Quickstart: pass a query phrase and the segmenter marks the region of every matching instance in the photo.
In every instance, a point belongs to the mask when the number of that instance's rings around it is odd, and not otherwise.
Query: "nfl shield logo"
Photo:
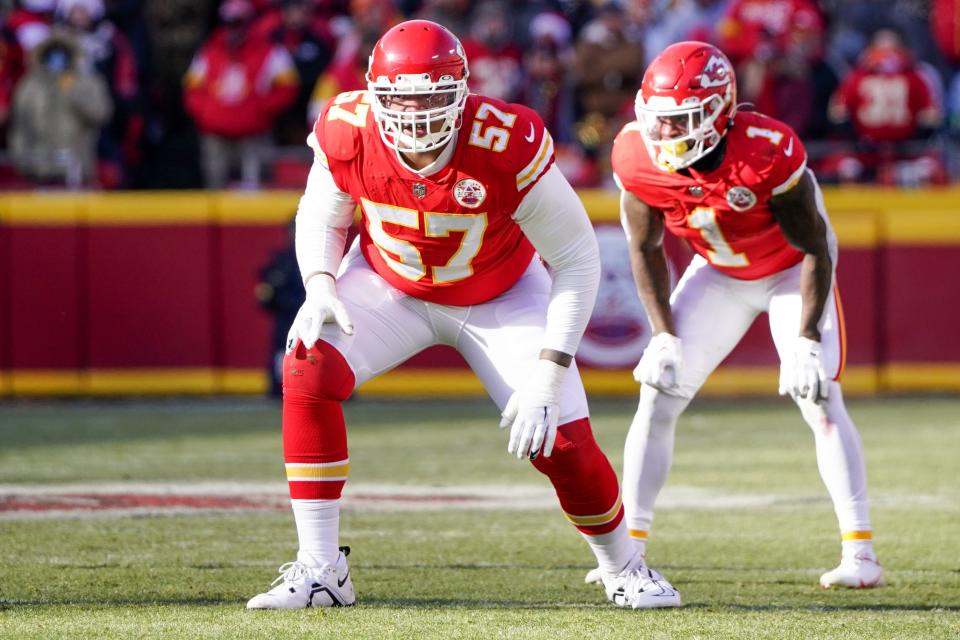
[[[415,196],[420,199],[424,198],[427,192],[425,184],[421,183],[414,183],[412,189]]]

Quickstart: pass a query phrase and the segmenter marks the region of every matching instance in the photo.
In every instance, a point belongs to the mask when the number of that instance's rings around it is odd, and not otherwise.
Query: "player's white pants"
[[[695,256],[671,296],[671,305],[678,337],[682,340],[683,361],[677,395],[669,395],[645,385],[641,387],[639,406],[626,440],[623,485],[624,503],[629,530],[639,540],[644,540],[651,527],[655,500],[666,480],[671,463],[675,428],[678,418],[708,377],[737,344],[760,312],[768,312],[771,332],[781,360],[789,355],[800,329],[801,310],[800,277],[801,265],[759,280],[737,280],[717,271],[700,256]],[[832,499],[841,530],[844,534],[870,531],[864,462],[859,434],[846,412],[839,383],[830,382],[829,399],[823,412],[799,402],[805,420],[814,432],[819,471]],[[819,324],[822,336],[822,357],[827,374],[836,379],[842,365],[843,351],[842,318],[833,289]]]
[[[535,258],[515,285],[497,298],[481,304],[465,307],[430,303],[410,296],[391,286],[371,269],[355,243],[345,258],[337,278],[337,291],[355,325],[355,334],[347,336],[333,323],[325,326],[320,338],[336,348],[345,358],[356,377],[357,386],[395,367],[426,348],[435,345],[452,345],[464,358],[501,411],[511,394],[532,375],[542,345],[551,283],[549,275],[539,259]],[[564,379],[560,399],[560,425],[589,416],[586,396],[574,362]]]

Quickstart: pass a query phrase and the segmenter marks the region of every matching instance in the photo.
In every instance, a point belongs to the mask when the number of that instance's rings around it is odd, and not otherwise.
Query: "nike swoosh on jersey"
[[[529,135],[524,138],[526,141],[531,143],[534,141],[535,135],[535,129],[533,124],[531,122],[530,127],[530,131]]]
[[[793,142],[794,142],[793,138],[789,138],[788,144],[784,150],[784,152],[785,156],[790,157],[792,156],[793,150]]]

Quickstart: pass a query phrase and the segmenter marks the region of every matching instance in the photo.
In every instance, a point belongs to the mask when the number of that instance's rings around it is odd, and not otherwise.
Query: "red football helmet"
[[[703,42],[687,41],[674,44],[663,50],[651,63],[645,73],[636,98],[635,109],[641,132],[651,157],[657,165],[666,170],[677,170],[689,166],[718,146],[731,125],[736,111],[736,82],[734,70],[729,60],[718,48]]]
[[[374,117],[379,127],[381,137],[386,144],[402,152],[422,152],[439,148],[448,142],[459,127],[468,92],[467,86],[468,68],[462,45],[452,33],[441,25],[426,20],[412,20],[398,24],[386,32],[376,44],[370,57],[367,78]]]

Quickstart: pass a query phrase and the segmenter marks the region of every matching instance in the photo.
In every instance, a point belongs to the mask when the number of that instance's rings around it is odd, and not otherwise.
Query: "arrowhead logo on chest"
[[[742,186],[738,186],[730,188],[726,195],[726,201],[735,211],[745,211],[755,206],[757,202],[757,197],[749,188]]]
[[[413,184],[412,189],[413,194],[419,199],[423,199],[427,193],[427,189],[425,184],[417,182]]]
[[[455,186],[453,192],[454,198],[461,206],[473,209],[479,207],[484,201],[486,197],[486,191],[484,186],[479,181],[468,178],[459,181]]]

